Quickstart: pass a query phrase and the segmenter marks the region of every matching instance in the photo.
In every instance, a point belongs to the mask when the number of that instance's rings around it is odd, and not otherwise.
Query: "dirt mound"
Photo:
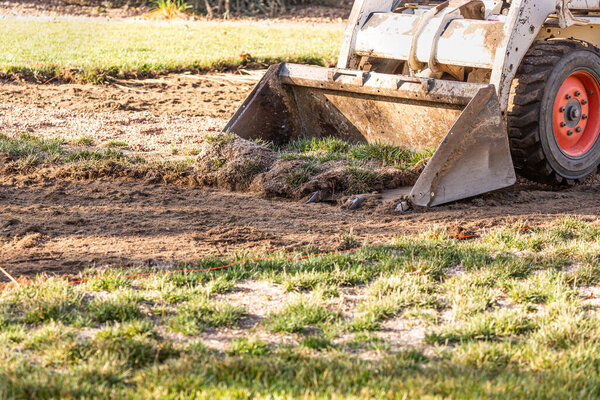
[[[411,185],[415,183],[423,167],[419,165],[408,171],[368,164],[357,166],[345,161],[330,161],[318,164],[310,160],[281,160],[280,154],[269,148],[230,134],[220,134],[207,137],[196,161],[198,177],[202,185],[234,190],[246,190],[259,193],[265,197],[281,197],[299,199],[316,192],[322,192],[321,196],[322,200],[335,200],[345,195],[377,191]]]
[[[197,159],[197,169],[201,183],[207,186],[213,186],[230,190],[247,190],[256,176],[270,169],[276,160],[278,154],[267,148],[246,140],[240,139],[228,134],[220,134],[207,137]]]

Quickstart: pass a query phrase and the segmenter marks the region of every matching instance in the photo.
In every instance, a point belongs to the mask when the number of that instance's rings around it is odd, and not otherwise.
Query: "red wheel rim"
[[[600,130],[600,86],[592,75],[583,71],[578,71],[569,76],[563,83],[556,96],[553,109],[553,128],[557,144],[563,153],[569,156],[578,157],[583,155],[590,150],[598,138]]]

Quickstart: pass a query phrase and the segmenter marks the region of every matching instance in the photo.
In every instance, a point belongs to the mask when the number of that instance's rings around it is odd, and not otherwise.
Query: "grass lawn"
[[[62,78],[96,82],[104,76],[145,75],[171,71],[194,70],[223,70],[251,63],[268,64],[284,60],[324,65],[334,61],[340,44],[343,26],[339,24],[264,24],[237,22],[226,23],[208,22],[171,23],[167,22],[142,21],[62,20],[49,21],[25,20],[5,18],[0,25],[0,72],[7,74],[16,74],[40,80],[57,76]]]
[[[600,230],[596,226],[571,218],[559,218],[543,229],[520,230],[523,224],[500,226],[473,241],[458,241],[435,229],[382,246],[364,248],[356,252],[299,260],[251,261],[220,271],[124,278],[122,274],[157,270],[114,268],[103,273],[112,277],[76,285],[66,283],[66,279],[38,277],[34,285],[6,286],[0,292],[0,398],[126,398],[131,399],[268,398],[328,398],[344,396],[355,398],[501,398],[509,399],[596,398],[600,395],[600,321],[596,287],[600,280]],[[257,321],[234,296],[237,284],[263,281],[289,294],[279,307]],[[173,265],[173,268],[207,268],[247,256],[240,254],[230,259],[202,259],[193,265]],[[391,321],[402,322],[407,328],[404,333],[386,334],[385,327]],[[227,331],[224,349],[216,349],[206,340]],[[409,344],[397,345],[413,329],[423,333]],[[99,272],[91,269],[85,276],[98,276]],[[259,300],[263,293],[247,293]],[[282,252],[274,257],[294,255]]]

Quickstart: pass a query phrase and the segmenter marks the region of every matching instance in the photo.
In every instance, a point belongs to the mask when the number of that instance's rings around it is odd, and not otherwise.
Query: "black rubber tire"
[[[551,40],[536,43],[530,48],[518,70],[512,89],[508,108],[507,123],[512,157],[517,173],[536,182],[553,185],[572,184],[582,180],[591,173],[595,172],[600,164],[600,140],[597,139],[589,151],[578,157],[569,156],[560,150],[555,137],[552,122],[553,105],[558,91],[566,78],[576,71],[583,70],[589,73],[600,83],[600,51],[595,47],[585,43],[573,40]]]

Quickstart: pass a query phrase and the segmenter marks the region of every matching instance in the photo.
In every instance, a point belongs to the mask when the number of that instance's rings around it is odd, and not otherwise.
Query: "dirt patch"
[[[215,133],[220,131],[259,78],[259,74],[241,77],[232,75],[225,81],[218,75],[195,76],[185,75],[170,75],[161,79],[137,81],[130,81],[125,85],[117,84],[99,85],[61,84],[38,85],[29,83],[0,82],[0,126],[4,135],[17,135],[27,131],[39,136],[50,138],[63,138],[70,141],[82,136],[93,137],[95,145],[102,146],[112,141],[124,142],[129,150],[139,152],[159,152],[165,154],[193,150],[207,133]]]
[[[357,240],[366,243],[385,243],[400,235],[421,232],[432,228],[461,225],[465,230],[483,233],[488,228],[524,220],[534,226],[542,226],[558,216],[577,215],[590,222],[597,222],[600,211],[600,190],[597,186],[579,187],[560,193],[538,190],[524,184],[482,197],[483,205],[475,204],[470,200],[428,210],[400,215],[376,209],[355,212],[322,203],[308,205],[297,202],[264,199],[254,195],[200,188],[158,184],[147,184],[139,181],[104,179],[88,181],[9,175],[0,177],[0,254],[4,266],[16,275],[34,275],[40,272],[75,274],[87,267],[109,265],[152,265],[185,261],[194,262],[198,257],[230,255],[237,251],[250,251],[260,254],[279,250],[306,247],[333,249],[341,245],[344,232],[352,231]],[[32,247],[14,247],[13,239],[25,233],[40,233],[43,239]]]
[[[29,130],[38,136],[72,139],[86,135],[93,137],[95,147],[103,147],[111,140],[125,141],[129,152],[175,158],[177,152],[191,158],[215,160],[226,155],[228,163],[249,154],[260,161],[261,171],[247,175],[243,191],[236,193],[201,187],[197,178],[209,179],[203,176],[169,175],[152,169],[139,176],[131,176],[131,170],[116,168],[89,172],[54,166],[28,173],[11,170],[9,158],[0,159],[0,255],[4,266],[16,275],[34,275],[41,272],[75,274],[89,266],[122,265],[162,265],[179,262],[192,262],[203,256],[228,256],[238,250],[262,254],[283,249],[315,247],[325,250],[341,248],[349,231],[361,243],[386,243],[398,236],[425,231],[437,226],[451,233],[482,233],[495,226],[520,221],[542,226],[558,216],[577,215],[590,222],[597,222],[600,211],[600,188],[595,177],[583,185],[559,192],[523,181],[509,189],[440,207],[400,214],[376,197],[368,199],[374,205],[354,211],[334,203],[305,204],[297,201],[270,200],[284,195],[300,197],[314,190],[341,192],[347,185],[348,174],[338,174],[347,167],[335,161],[316,166],[307,176],[294,180],[289,175],[307,166],[304,160],[282,161],[270,150],[248,141],[206,151],[207,136],[219,131],[258,78],[214,75],[199,78],[171,75],[161,80],[125,82],[134,91],[113,85],[44,85],[0,83],[0,132],[6,135],[16,135]],[[382,173],[376,182],[380,188],[410,184],[418,173],[417,169],[412,176],[393,171]],[[119,102],[138,110],[112,110],[106,102]]]

